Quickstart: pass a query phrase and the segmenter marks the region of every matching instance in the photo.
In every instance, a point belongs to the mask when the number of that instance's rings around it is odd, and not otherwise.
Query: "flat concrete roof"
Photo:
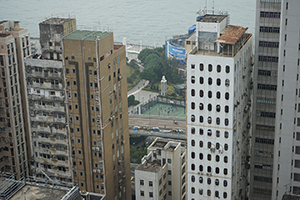
[[[154,161],[146,161],[146,163],[142,164],[141,164],[135,169],[138,170],[143,171],[152,172],[156,173],[159,172],[162,167],[160,164],[160,162]]]
[[[49,18],[39,24],[56,24],[58,25],[63,24],[67,22],[69,22],[75,20],[74,18]]]
[[[95,31],[81,30],[77,30],[64,37],[64,39],[81,40],[96,40],[97,38],[100,39],[110,34],[110,32]]]
[[[198,21],[199,22],[212,22],[216,23],[220,22],[228,16],[226,15],[219,15],[207,14],[201,17],[200,18]]]
[[[54,189],[46,187],[40,186],[39,187],[31,185],[25,185],[22,189],[15,194],[10,200],[21,200],[25,199],[36,200],[51,200],[60,199],[66,195],[69,191],[70,190],[64,190]]]

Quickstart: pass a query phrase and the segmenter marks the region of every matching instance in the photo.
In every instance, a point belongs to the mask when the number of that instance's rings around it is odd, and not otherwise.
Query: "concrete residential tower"
[[[71,18],[50,18],[40,23],[40,31],[41,35],[40,42],[43,44],[42,55],[36,54],[29,56],[24,59],[25,67],[25,73],[27,84],[27,89],[29,108],[31,135],[32,140],[31,145],[33,155],[31,159],[31,173],[38,177],[45,177],[56,180],[72,182],[72,172],[70,148],[70,139],[67,126],[67,109],[65,103],[66,88],[64,75],[65,71],[63,67],[61,44],[61,38],[70,32],[76,29],[76,20]],[[71,23],[72,30],[69,29]]]
[[[255,71],[254,75],[256,84],[254,87],[254,104],[253,127],[251,169],[251,199],[263,200],[267,199],[278,200],[282,198],[285,193],[290,194],[300,194],[300,127],[299,72],[300,44],[299,35],[299,24],[300,16],[299,12],[300,2],[296,0],[257,0],[256,16]]]
[[[193,35],[189,36],[196,39],[196,46],[189,52],[187,52],[187,142],[188,146],[187,155],[187,171],[188,181],[187,196],[189,200],[199,199],[246,199],[249,192],[248,188],[249,180],[249,167],[248,160],[250,153],[250,148],[249,144],[251,125],[251,86],[253,47],[253,35],[246,33],[247,28],[239,26],[229,25],[229,17],[227,13],[223,12],[215,12],[208,14],[207,10],[202,13],[197,19],[195,37]]]
[[[63,38],[64,64],[66,72],[66,83],[69,123],[72,151],[74,180],[79,186],[81,190],[85,190],[91,192],[106,194],[107,199],[131,199],[130,164],[127,100],[126,63],[126,56],[125,47],[121,45],[114,45],[113,40],[113,33],[96,31],[80,31],[78,30]]]
[[[31,155],[29,146],[30,142],[30,128],[28,124],[28,119],[26,91],[24,85],[24,72],[23,74],[24,67],[23,58],[30,55],[30,38],[27,29],[19,27],[19,22],[15,21],[0,21],[0,71],[1,75],[0,84],[0,133],[1,137],[0,166],[0,171],[16,173],[17,178],[25,177],[29,175],[28,164],[28,158]]]

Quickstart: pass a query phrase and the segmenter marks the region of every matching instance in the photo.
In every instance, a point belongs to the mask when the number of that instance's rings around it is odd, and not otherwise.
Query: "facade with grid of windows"
[[[31,135],[31,148],[33,155],[30,160],[31,170],[31,174],[39,177],[43,177],[47,176],[53,180],[72,182],[72,174],[70,148],[70,139],[67,126],[67,115],[65,101],[65,87],[63,63],[62,61],[61,40],[57,35],[61,36],[64,32],[64,27],[71,22],[76,25],[76,20],[68,18],[54,18],[50,18],[40,23],[41,38],[40,43],[45,44],[54,43],[53,40],[56,39],[55,45],[43,47],[42,55],[36,54],[29,56],[24,59],[25,67],[25,74],[27,85],[28,104],[30,121]],[[49,28],[49,23],[56,28]],[[48,27],[49,32],[45,31]]]
[[[253,115],[253,127],[251,169],[251,198],[261,200],[269,199],[276,200],[282,199],[285,193],[300,194],[300,142],[300,135],[299,131],[300,121],[299,113],[300,109],[299,99],[300,95],[299,86],[299,67],[300,53],[299,23],[300,17],[299,12],[300,2],[296,0],[257,0],[256,17],[256,39],[254,80],[257,84],[254,87],[254,105],[255,115]]]
[[[29,175],[28,162],[28,157],[30,157],[30,148],[26,148],[29,143],[30,145],[30,139],[27,112],[27,104],[26,93],[24,85],[24,80],[23,71],[24,67],[23,58],[30,55],[30,39],[29,34],[26,28],[21,28],[18,21],[1,21],[0,24],[0,81],[0,135],[1,139],[0,146],[0,171],[5,172],[11,172],[16,173],[17,178],[25,177]]]
[[[79,185],[80,189],[107,195],[107,199],[131,199],[131,190],[129,137],[128,120],[127,92],[126,71],[126,57],[125,46],[119,45],[114,45],[113,38],[113,33],[109,32],[91,31],[81,31],[77,30],[63,38],[63,47],[66,88],[66,97],[68,120],[71,142],[72,168],[75,182]]]
[[[246,33],[247,28],[238,26],[228,25],[229,21],[229,17],[226,12],[210,14],[207,11],[197,19],[195,36],[190,36],[196,38],[196,44],[187,55],[187,142],[188,146],[187,155],[187,175],[188,179],[187,190],[187,196],[189,200],[199,199],[211,199],[215,198],[226,199],[246,199],[249,194],[249,167],[251,118],[252,79],[253,57],[253,35]]]

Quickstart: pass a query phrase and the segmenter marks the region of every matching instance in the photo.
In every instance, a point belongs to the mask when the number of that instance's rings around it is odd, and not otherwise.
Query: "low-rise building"
[[[185,199],[186,193],[185,189],[186,185],[186,146],[185,142],[176,141],[167,139],[160,138],[156,138],[147,149],[148,154],[142,158],[142,164],[136,168],[135,175],[135,179],[136,197],[138,200],[141,195],[144,190],[145,198],[177,200]],[[140,183],[146,182],[147,185],[149,181],[159,185],[163,185],[163,192],[158,192],[157,188],[146,185],[146,187]],[[167,194],[165,198],[163,195],[165,188]],[[162,183],[166,179],[167,186]],[[167,174],[162,173],[162,170],[166,170]],[[151,191],[153,193],[153,197],[149,196]],[[162,175],[162,180],[160,181],[161,177]]]

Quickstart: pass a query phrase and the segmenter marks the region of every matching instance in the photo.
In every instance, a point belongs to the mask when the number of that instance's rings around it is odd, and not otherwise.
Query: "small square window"
[[[76,73],[76,70],[74,69],[71,70],[73,71],[71,72]]]
[[[74,60],[76,58],[73,56],[71,56],[71,59]]]
[[[144,180],[140,180],[140,185],[144,185]]]

